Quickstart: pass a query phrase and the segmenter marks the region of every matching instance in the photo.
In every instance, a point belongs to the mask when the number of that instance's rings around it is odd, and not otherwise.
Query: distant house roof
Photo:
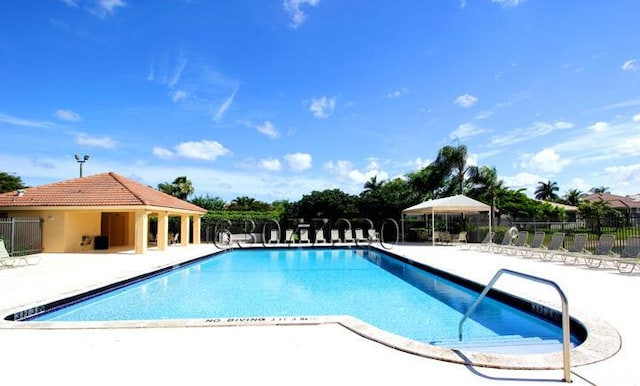
[[[139,206],[158,207],[172,209],[182,212],[188,212],[205,214],[206,210],[190,203],[154,189],[150,187],[115,173],[110,172],[85,177],[77,178],[35,187],[27,188],[17,191],[0,194],[0,208],[5,208],[60,207],[120,207]]]
[[[551,205],[556,208],[560,208],[565,210],[565,212],[577,212],[578,210],[579,209],[575,206],[559,203],[548,201],[541,201],[544,203]]]
[[[609,206],[613,208],[619,209],[623,209],[640,208],[640,201],[633,200],[631,197],[615,195],[607,193],[598,193],[584,196],[583,200],[591,202],[597,202],[601,200],[605,202]]]

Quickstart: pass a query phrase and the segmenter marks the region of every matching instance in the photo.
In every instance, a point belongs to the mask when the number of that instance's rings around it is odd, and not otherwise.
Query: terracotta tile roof
[[[0,194],[0,207],[42,207],[77,206],[81,207],[138,206],[148,206],[163,207],[191,212],[206,213],[206,210],[197,206],[115,173],[111,172],[73,179],[50,184],[24,189],[22,194],[16,191]]]
[[[616,195],[605,193],[596,193],[583,197],[584,200],[592,202],[597,202],[601,200],[607,203],[610,207],[615,208],[623,209],[636,208],[640,208],[640,201],[636,201],[629,197]]]

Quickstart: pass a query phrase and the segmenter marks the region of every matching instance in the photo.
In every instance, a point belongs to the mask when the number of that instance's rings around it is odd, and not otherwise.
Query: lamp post
[[[79,163],[79,176],[82,177],[83,175],[83,165],[88,159],[89,161],[89,155],[85,155],[81,158],[80,156],[76,155],[75,156],[76,161]]]

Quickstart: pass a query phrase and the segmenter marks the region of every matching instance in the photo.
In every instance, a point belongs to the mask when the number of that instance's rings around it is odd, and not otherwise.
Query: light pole
[[[78,155],[74,155],[76,160],[79,164],[79,176],[82,177],[83,175],[83,165],[88,159],[89,161],[89,155],[84,155],[81,159]]]

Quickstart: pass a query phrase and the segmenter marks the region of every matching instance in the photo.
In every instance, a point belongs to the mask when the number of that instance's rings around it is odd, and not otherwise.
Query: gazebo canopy
[[[434,218],[435,214],[480,212],[490,212],[492,208],[488,205],[463,195],[456,195],[448,197],[430,200],[424,202],[405,209],[402,212],[402,216],[409,215],[431,215],[432,228],[432,244],[435,244],[435,237],[433,237],[435,232]],[[491,214],[489,217],[489,231],[491,231]]]
[[[405,209],[401,212],[406,215],[432,214],[449,213],[485,212],[489,212],[492,208],[488,205],[463,195],[457,195],[448,197],[430,200]]]

